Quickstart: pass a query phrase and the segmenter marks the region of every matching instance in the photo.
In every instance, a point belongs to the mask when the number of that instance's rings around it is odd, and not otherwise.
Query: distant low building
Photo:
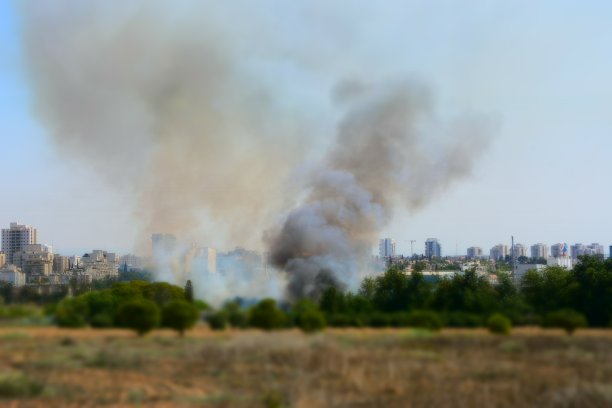
[[[4,252],[0,252],[0,268],[3,268],[6,264],[6,254]]]
[[[53,271],[53,264],[54,256],[51,250],[48,246],[40,244],[29,244],[24,246],[18,251],[13,254],[13,264],[27,274],[42,275],[50,275]]]
[[[84,271],[84,273],[90,275],[94,281],[107,278],[114,278],[118,277],[119,263],[118,258],[115,254],[100,250],[95,250],[90,253],[84,254],[81,260],[81,267]]]
[[[0,269],[0,281],[12,284],[15,287],[20,287],[26,285],[26,274],[19,269],[19,268],[14,265],[7,265]]]
[[[563,257],[549,257],[547,260],[547,266],[560,266],[568,270],[573,268],[574,260],[570,257],[565,256]]]
[[[515,282],[520,282],[526,273],[530,270],[541,271],[546,268],[546,265],[538,264],[517,264],[514,270],[513,277]]]

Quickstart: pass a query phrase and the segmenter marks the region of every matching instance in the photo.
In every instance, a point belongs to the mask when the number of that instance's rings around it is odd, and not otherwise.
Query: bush
[[[141,336],[158,326],[160,322],[160,311],[158,306],[152,301],[143,299],[139,299],[123,303],[119,308],[117,314],[117,320],[120,325],[134,330]]]
[[[464,312],[450,312],[446,317],[446,325],[450,327],[469,328],[479,327],[483,326],[483,320],[481,316],[477,314],[470,313]]]
[[[61,327],[81,327],[85,326],[87,322],[86,318],[87,314],[87,304],[82,299],[78,298],[67,298],[59,302],[55,310],[55,317],[57,324]]]
[[[409,313],[408,319],[408,323],[410,327],[418,328],[422,328],[434,331],[440,330],[443,326],[443,322],[438,313],[432,311],[424,310],[416,310]]]
[[[308,300],[302,300],[294,305],[292,312],[293,323],[303,331],[309,333],[315,332],[324,329],[326,326],[326,321],[324,316],[317,305]]]
[[[232,328],[244,328],[248,327],[248,315],[246,311],[242,309],[238,302],[229,302],[224,305],[223,310],[227,317],[228,322]]]
[[[278,329],[286,326],[287,320],[285,314],[276,306],[276,302],[272,299],[264,299],[252,308],[249,315],[249,322],[250,326],[266,330]]]
[[[214,330],[225,330],[228,324],[228,318],[226,313],[222,311],[211,313],[206,316],[206,320],[210,328]]]
[[[11,398],[30,397],[40,395],[44,389],[44,386],[40,383],[31,379],[24,374],[19,372],[15,373],[7,373],[0,375],[0,398]]]
[[[113,316],[109,313],[105,312],[100,313],[96,314],[90,319],[90,326],[97,328],[106,328],[114,326],[114,320]]]
[[[405,327],[409,327],[410,325],[410,314],[405,312],[398,312],[391,315],[390,316],[390,323],[392,327],[402,328]]]
[[[376,328],[381,328],[388,327],[390,324],[390,319],[388,315],[383,313],[374,313],[369,316],[369,326]]]
[[[494,334],[499,334],[506,335],[510,333],[512,326],[511,321],[505,316],[498,313],[491,315],[487,321],[487,327],[490,332]]]
[[[199,318],[199,311],[193,304],[185,300],[177,300],[167,303],[162,310],[162,325],[177,331],[181,337],[184,335],[184,331],[194,326]]]
[[[328,316],[326,320],[328,321],[329,326],[336,327],[349,327],[351,324],[351,318],[348,316],[344,314],[333,314]]]
[[[564,309],[549,313],[545,316],[544,323],[544,327],[552,327],[563,328],[570,336],[577,328],[582,328],[587,326],[587,321],[584,315],[572,309]]]

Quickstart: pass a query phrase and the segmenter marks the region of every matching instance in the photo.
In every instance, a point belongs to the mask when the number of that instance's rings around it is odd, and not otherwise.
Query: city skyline
[[[327,43],[329,56],[342,50],[350,66],[364,66],[372,77],[413,75],[432,87],[442,113],[464,111],[486,115],[496,124],[491,144],[474,166],[471,177],[460,181],[417,211],[395,206],[392,221],[379,235],[397,237],[397,253],[410,253],[410,240],[416,239],[420,246],[429,235],[438,237],[448,253],[465,251],[476,244],[485,250],[514,234],[522,242],[600,242],[608,249],[612,220],[606,216],[611,198],[605,184],[612,168],[605,155],[612,149],[610,116],[607,107],[612,103],[612,86],[605,80],[612,67],[612,58],[607,51],[612,31],[604,16],[609,15],[612,5],[547,2],[522,8],[499,2],[496,7],[443,3],[453,13],[439,14],[440,5],[389,3],[384,9],[372,4],[347,12],[348,3],[342,2],[327,7],[324,13],[339,22],[345,35],[376,46],[349,47],[350,43],[321,41],[336,29],[323,23],[321,34],[313,33],[311,23],[302,16],[300,6],[281,6],[270,16],[257,16],[251,29],[263,26],[270,19],[295,23],[277,28],[289,42],[300,36],[292,30],[309,35],[314,44]],[[55,145],[36,112],[31,87],[24,62],[20,5],[7,2],[0,5],[0,67],[0,116],[3,151],[9,152],[0,163],[5,182],[5,188],[14,198],[0,203],[0,226],[15,221],[36,225],[41,232],[39,241],[51,244],[61,253],[83,253],[99,245],[115,252],[132,253],[150,235],[141,233],[133,214],[138,212],[129,191],[115,189],[112,182],[101,180],[93,165]],[[329,94],[337,78],[362,74],[329,61],[300,61],[300,54],[290,62],[299,67],[294,70],[277,67],[290,92],[282,96],[318,118],[306,139],[318,147],[326,145],[336,111],[327,112]],[[216,229],[209,225],[196,232],[198,240],[216,248],[232,248],[225,226]],[[248,247],[261,245],[261,231],[253,232]],[[316,147],[308,155],[317,156]],[[565,24],[570,17],[574,24]]]

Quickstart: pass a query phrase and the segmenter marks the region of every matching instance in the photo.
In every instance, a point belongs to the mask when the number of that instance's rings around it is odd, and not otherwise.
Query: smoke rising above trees
[[[192,239],[222,235],[227,243],[256,246],[269,251],[271,263],[288,274],[287,292],[290,298],[317,297],[327,286],[354,286],[368,271],[367,260],[378,233],[393,218],[393,209],[400,204],[416,211],[453,183],[469,174],[474,161],[486,146],[488,129],[480,118],[440,119],[435,112],[433,97],[422,83],[380,79],[375,71],[364,70],[365,81],[346,81],[354,70],[335,67],[326,78],[325,71],[311,64],[317,59],[318,44],[305,45],[289,50],[266,29],[265,20],[253,13],[251,21],[235,8],[210,2],[182,2],[174,7],[162,2],[74,2],[62,0],[51,3],[27,1],[20,4],[25,54],[33,95],[34,108],[60,152],[78,157],[98,172],[104,181],[131,198],[142,247],[153,232],[166,232]],[[321,90],[336,82],[329,106],[317,106],[317,111],[329,109],[328,118],[340,117],[334,137],[323,133],[298,81],[304,78],[319,80]],[[305,160],[308,172],[301,170]]]

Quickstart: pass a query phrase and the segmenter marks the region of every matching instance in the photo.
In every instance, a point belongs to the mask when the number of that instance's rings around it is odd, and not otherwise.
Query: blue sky
[[[374,77],[410,75],[429,83],[443,112],[474,112],[489,116],[497,123],[493,142],[483,157],[477,160],[472,178],[459,182],[424,209],[414,214],[398,208],[394,221],[382,234],[397,239],[400,252],[408,253],[410,239],[417,239],[416,250],[421,251],[426,237],[439,237],[445,254],[463,253],[468,246],[479,245],[486,250],[500,242],[508,242],[512,233],[520,243],[597,242],[607,246],[612,244],[611,190],[612,114],[612,53],[609,48],[612,43],[612,3],[553,1],[388,2],[303,2],[289,7],[285,2],[266,1],[250,7],[266,21],[276,21],[275,30],[261,35],[282,35],[276,40],[289,49],[293,43],[319,43],[326,62],[303,61],[312,65],[312,74],[304,84],[303,94],[318,100],[311,83],[323,88],[329,87],[328,74],[353,66],[356,75],[365,69]],[[59,252],[69,253],[98,248],[130,252],[137,233],[129,219],[133,209],[126,197],[99,180],[99,176],[82,161],[59,152],[31,109],[30,89],[22,62],[17,3],[0,2],[0,137],[3,155],[0,164],[4,190],[0,204],[0,226],[18,221],[38,226],[41,241],[53,244]],[[238,7],[226,7],[228,17],[241,11]]]

